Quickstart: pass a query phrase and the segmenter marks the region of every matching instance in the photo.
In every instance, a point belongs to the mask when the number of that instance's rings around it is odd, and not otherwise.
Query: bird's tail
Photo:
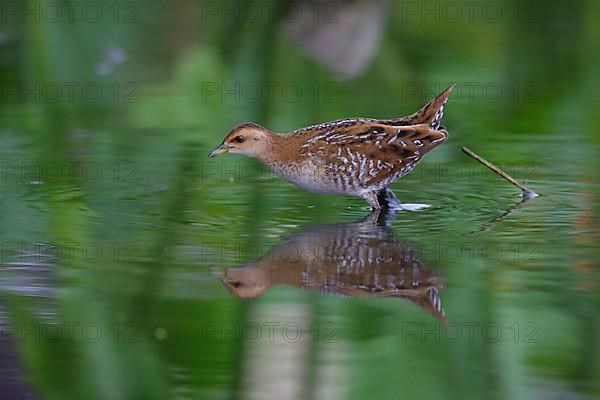
[[[425,124],[430,126],[433,130],[439,130],[443,115],[444,107],[448,99],[449,95],[456,85],[452,84],[425,105],[425,106],[415,113],[403,119],[409,124],[414,125]]]

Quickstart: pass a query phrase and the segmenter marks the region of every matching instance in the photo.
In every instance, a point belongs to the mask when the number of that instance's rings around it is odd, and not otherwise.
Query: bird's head
[[[258,269],[250,267],[234,267],[230,268],[212,268],[212,272],[223,284],[228,290],[238,298],[243,299],[249,299],[256,298],[267,290],[268,286],[264,272]]]
[[[229,132],[224,139],[221,145],[220,145],[207,155],[211,157],[228,152],[242,154],[255,158],[267,150],[270,132],[260,125],[253,123],[245,123],[236,127]]]

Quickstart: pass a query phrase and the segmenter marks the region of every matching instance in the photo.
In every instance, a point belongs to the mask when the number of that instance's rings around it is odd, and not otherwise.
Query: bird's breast
[[[346,195],[357,196],[361,194],[362,190],[357,181],[349,172],[336,171],[326,164],[309,160],[305,160],[301,162],[291,162],[272,165],[273,171],[287,181],[305,190],[316,193],[331,194],[342,194]]]

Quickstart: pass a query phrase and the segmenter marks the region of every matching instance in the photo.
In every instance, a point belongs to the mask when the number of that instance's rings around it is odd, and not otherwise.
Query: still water
[[[593,332],[596,326],[597,277],[592,250],[598,234],[592,210],[594,182],[584,166],[565,171],[546,164],[525,162],[504,165],[505,169],[542,194],[522,204],[518,190],[462,155],[456,145],[448,143],[458,162],[425,161],[409,176],[392,186],[402,201],[428,203],[431,207],[417,212],[373,213],[359,199],[307,194],[238,156],[213,161],[204,158],[210,145],[192,144],[181,150],[167,144],[167,133],[157,132],[135,146],[154,146],[165,154],[129,156],[124,163],[104,139],[89,132],[69,137],[72,164],[29,160],[36,143],[15,138],[9,155],[4,149],[3,194],[3,263],[0,274],[2,288],[3,378],[14,397],[62,394],[65,386],[73,396],[94,393],[97,397],[250,398],[362,398],[373,392],[396,398],[401,394],[439,398],[459,396],[527,396],[583,398],[597,387],[589,364],[595,360]],[[520,151],[534,151],[538,143],[519,142]],[[504,143],[487,143],[486,150],[492,154]],[[543,145],[551,149],[560,145],[549,140]]]
[[[485,0],[472,14],[459,4],[462,17],[448,17],[458,3],[445,1],[399,2],[357,1],[321,2],[324,24],[246,18],[244,13],[219,13],[220,2],[92,2],[104,12],[97,22],[78,12],[59,21],[36,13],[55,10],[59,2],[5,2],[0,17],[0,399],[458,399],[593,399],[600,395],[599,192],[599,103],[597,2]],[[449,138],[392,188],[402,203],[430,205],[420,211],[375,214],[359,199],[307,193],[285,182],[252,160],[233,155],[206,158],[233,125],[252,120],[280,133],[344,117],[391,118],[411,114],[451,82],[457,84],[443,115]],[[462,153],[466,145],[541,195],[524,203],[518,190]],[[229,6],[263,3],[228,1]]]

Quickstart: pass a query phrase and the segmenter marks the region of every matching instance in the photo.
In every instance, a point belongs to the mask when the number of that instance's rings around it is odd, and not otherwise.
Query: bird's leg
[[[397,198],[392,190],[386,187],[377,192],[378,200],[379,204],[381,204],[383,209],[397,209],[401,208],[401,203]]]
[[[380,210],[381,206],[379,202],[379,198],[378,193],[380,192],[374,191],[370,192],[369,192],[362,195],[361,198],[365,201],[375,210]]]
[[[376,210],[386,210],[399,209],[401,205],[400,201],[396,197],[394,193],[388,188],[384,188],[377,191],[368,192],[361,197]]]

